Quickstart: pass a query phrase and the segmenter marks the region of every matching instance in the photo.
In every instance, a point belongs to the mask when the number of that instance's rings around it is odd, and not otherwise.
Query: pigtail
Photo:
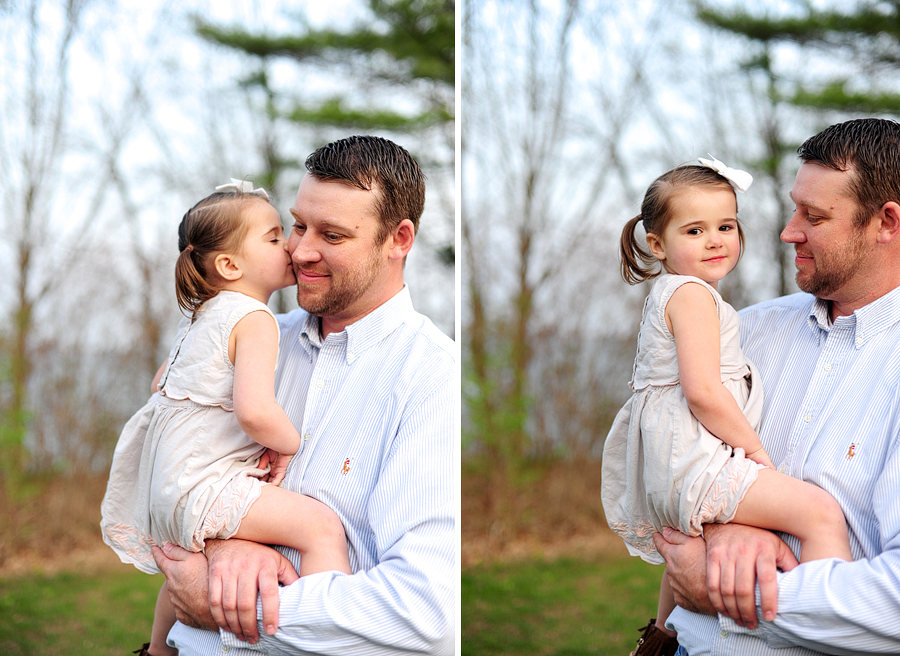
[[[195,208],[191,209],[184,216],[178,230],[180,253],[175,265],[175,278],[176,296],[178,304],[185,313],[195,316],[203,303],[216,295],[219,290],[208,283],[205,262],[207,254],[202,247],[198,248],[194,245],[191,232],[196,223],[193,219],[192,213]]]
[[[658,261],[641,243],[636,237],[635,232],[638,224],[642,222],[644,216],[638,215],[627,222],[623,229],[620,241],[621,275],[628,284],[634,285],[657,276],[661,271],[655,266]]]

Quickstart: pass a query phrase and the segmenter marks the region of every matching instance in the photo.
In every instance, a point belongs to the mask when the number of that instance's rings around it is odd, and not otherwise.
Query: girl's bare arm
[[[261,310],[250,313],[238,322],[232,332],[235,371],[234,382],[234,409],[241,428],[255,441],[282,454],[295,454],[299,447],[300,436],[274,397],[274,375],[277,355],[278,339],[277,325],[271,315]]]
[[[720,367],[720,326],[715,300],[707,289],[696,283],[687,283],[678,288],[673,294],[665,309],[667,324],[675,339],[680,382],[686,399],[693,414],[710,432],[732,447],[741,448],[756,461],[771,466],[771,461],[763,449],[758,436],[745,417],[734,398],[721,382]]]

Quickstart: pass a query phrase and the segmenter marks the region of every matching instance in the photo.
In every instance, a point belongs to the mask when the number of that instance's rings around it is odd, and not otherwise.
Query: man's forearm
[[[832,559],[812,561],[778,576],[779,596],[778,614],[773,622],[762,622],[759,629],[751,633],[766,640],[771,647],[804,646],[828,654],[900,653],[900,552],[893,550],[871,559],[848,562]],[[748,631],[724,619],[726,630],[737,632]]]

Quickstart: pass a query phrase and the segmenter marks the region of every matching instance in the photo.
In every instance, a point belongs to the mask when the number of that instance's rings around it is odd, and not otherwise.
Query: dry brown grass
[[[37,490],[30,493],[10,496],[0,485],[0,576],[5,578],[39,573],[52,574],[62,571],[92,572],[120,565],[119,559],[102,541],[99,528],[100,505],[106,484],[106,474],[99,476],[63,476],[30,481],[29,485]]]
[[[566,556],[589,559],[627,552],[622,541],[609,530],[603,513],[600,495],[600,462],[590,462],[535,464],[514,483],[503,482],[499,474],[488,467],[464,466],[462,481],[462,568],[485,563],[533,558],[555,558]]]
[[[625,552],[624,544],[607,528],[600,500],[600,464],[595,462],[581,463],[556,463],[534,466],[514,484],[503,483],[491,468],[463,467],[462,492],[462,567],[501,561],[568,556],[589,559]],[[0,485],[0,577],[67,571],[93,572],[122,565],[112,551],[102,542],[99,529],[100,505],[106,483],[106,474],[98,476],[57,477],[35,482],[39,493],[20,498],[9,498]]]

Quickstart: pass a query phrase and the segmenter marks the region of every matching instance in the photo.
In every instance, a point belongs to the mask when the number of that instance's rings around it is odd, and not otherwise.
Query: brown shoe
[[[638,647],[628,656],[674,656],[679,647],[677,639],[669,636],[660,630],[655,625],[655,618],[651,618],[648,625],[637,630],[644,632],[638,641]]]
[[[150,642],[142,644],[144,645],[141,648],[132,652],[133,654],[137,654],[139,656],[151,656],[149,650]]]

